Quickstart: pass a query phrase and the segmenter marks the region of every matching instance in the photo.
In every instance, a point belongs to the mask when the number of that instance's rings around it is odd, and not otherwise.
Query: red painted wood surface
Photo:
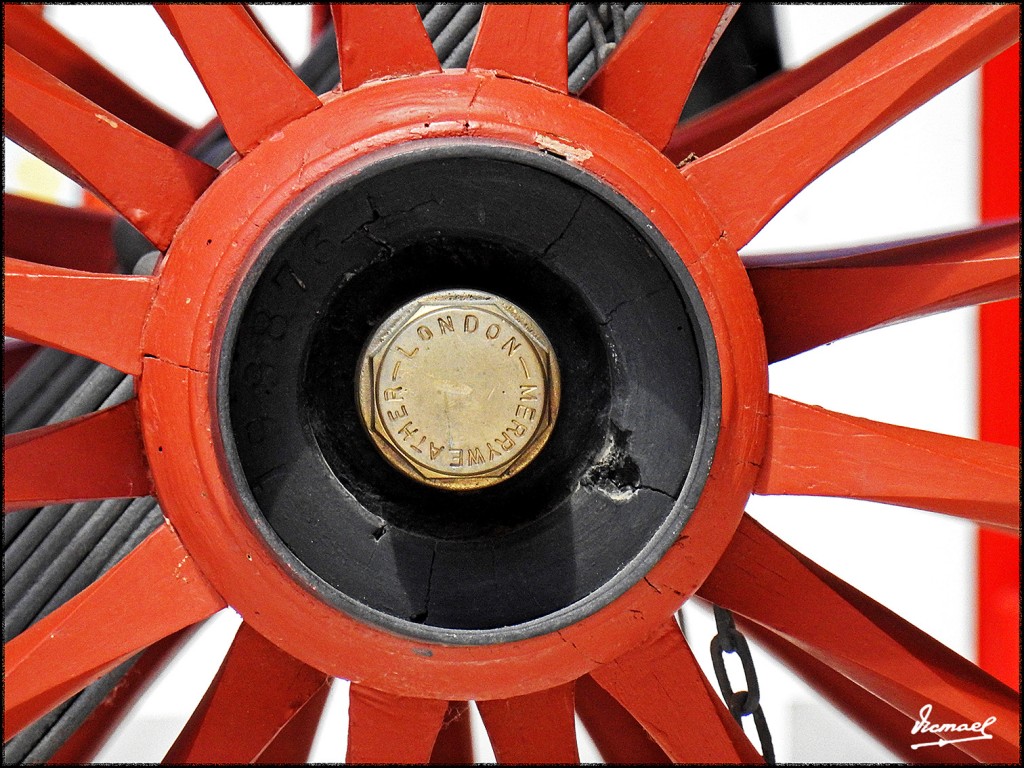
[[[114,407],[55,424],[4,436],[4,511],[8,511],[64,502],[145,496],[154,491],[143,449],[137,401],[133,399]]]
[[[374,79],[441,71],[441,67],[415,4],[380,5],[332,4],[332,8],[340,63],[341,86],[348,91]]]
[[[87,357],[127,373],[139,374],[142,366],[142,333],[147,314],[156,292],[156,279],[148,276],[132,276],[92,273],[33,263],[11,258],[4,258],[4,334]]]
[[[449,703],[444,722],[433,748],[429,763],[437,765],[467,765],[475,763],[469,709],[469,703],[454,701]]]
[[[586,85],[580,96],[633,128],[658,149],[665,147],[678,123],[684,104],[705,62],[738,8],[736,4],[680,5],[647,4],[609,59]]]
[[[144,133],[168,145],[175,146],[192,130],[191,126],[154,104],[96,61],[72,41],[44,20],[42,15],[25,6],[4,3],[4,42],[79,93]]]
[[[139,654],[131,668],[47,762],[51,764],[78,764],[92,762],[124,717],[140,699],[152,681],[177,654],[188,638],[193,635],[194,626],[178,631],[155,643]]]
[[[977,762],[958,749],[958,745],[948,745],[941,748],[911,748],[911,732],[916,718],[907,716],[829,667],[778,634],[752,622],[740,620],[736,624],[747,637],[766,649],[835,707],[865,730],[901,760],[913,764],[973,764]]]
[[[349,707],[349,729],[346,763],[426,763],[429,759],[448,707],[448,702],[441,700],[403,697],[381,692],[355,682],[350,686]]]
[[[575,699],[576,711],[598,749],[604,761],[611,764],[668,764],[672,762],[662,749],[630,713],[587,674],[576,681]]]
[[[260,30],[247,8],[240,5],[156,5],[156,9],[206,89],[233,146],[243,155],[292,121],[318,108],[321,102],[298,77]]]
[[[743,733],[705,677],[675,622],[671,620],[651,641],[594,670],[590,675],[644,726],[649,734],[674,762],[721,763],[762,763],[762,759]]]
[[[769,414],[769,442],[755,489],[756,494],[830,496],[863,499],[949,514],[1005,530],[1019,530],[1020,504],[1020,456],[1017,448],[872,421],[772,396]]]
[[[116,259],[111,236],[114,217],[110,212],[58,205],[17,195],[4,193],[3,202],[3,256],[47,265],[93,272],[111,272],[115,270]]]
[[[1020,215],[1020,48],[1018,44],[982,68],[981,214],[984,221]],[[1020,690],[1020,541],[1018,536],[983,530],[978,533],[978,656],[980,665],[1000,679]],[[979,366],[979,435],[983,439],[1020,447],[1020,304],[1016,301],[982,307],[980,311]]]
[[[550,763],[579,763],[574,720],[574,685],[569,683],[513,698],[477,702],[477,706],[486,729],[497,760],[501,764]]]
[[[196,567],[173,530],[165,523],[88,588],[5,644],[4,727],[5,741],[42,715],[141,650],[184,627],[193,625],[225,606]]]
[[[143,134],[72,90],[18,53],[5,46],[4,63],[4,83],[5,135],[55,168],[89,189],[119,212],[160,249],[167,247],[175,230],[199,196],[217,175],[215,169]]]
[[[477,35],[468,62],[468,69],[494,70],[540,83],[563,93],[568,92],[568,57],[567,46],[568,24],[568,5],[488,4],[484,6]]]
[[[876,602],[787,546],[747,515],[727,551],[699,590],[699,596],[775,631],[818,659],[910,717],[917,717],[924,705],[933,704],[931,723],[982,723],[992,716],[998,719],[987,728],[993,739],[961,744],[962,750],[982,762],[1019,762],[1020,699],[1016,692]]]
[[[331,688],[329,683],[321,686],[318,690],[287,723],[278,733],[254,762],[261,764],[274,765],[308,763],[311,750],[320,725],[321,719]]]
[[[925,5],[907,5],[899,8],[863,30],[839,43],[813,59],[794,69],[777,73],[755,84],[734,97],[676,126],[664,152],[674,162],[679,163],[692,153],[699,156],[709,153],[735,138],[822,81],[926,7]]]
[[[1020,220],[920,239],[905,243],[813,253],[756,257],[746,261],[765,328],[766,344],[770,362],[784,359],[812,348],[872,328],[942,311],[1020,296]]]
[[[252,762],[261,755],[279,733],[321,689],[329,687],[328,676],[294,659],[243,622],[238,631],[223,662],[203,698],[164,758],[164,764]]]
[[[783,206],[814,179],[902,117],[975,69],[1019,38],[1020,9],[1016,6],[938,5],[922,11],[838,71],[726,145],[683,167],[683,172],[715,214],[736,249],[746,244]]]

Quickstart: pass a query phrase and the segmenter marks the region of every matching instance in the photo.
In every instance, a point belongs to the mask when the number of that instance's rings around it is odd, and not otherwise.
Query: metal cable
[[[3,543],[5,550],[8,545],[16,536],[30,521],[37,510],[31,509],[22,509],[5,513],[3,525]]]
[[[571,93],[579,93],[597,70],[599,65],[595,36],[589,18],[588,8],[590,4],[577,4],[570,10],[569,81],[569,89]],[[602,20],[601,13],[596,14],[601,24],[601,39],[616,43],[622,39],[643,8],[644,3],[631,3],[629,4],[607,4],[613,6],[618,6],[618,10],[608,12]],[[573,34],[573,12],[578,8],[579,17],[583,20]],[[624,32],[620,35],[617,30],[617,24]],[[621,21],[615,21],[621,11]]]
[[[52,424],[96,411],[102,406],[104,402],[126,379],[130,382],[131,378],[121,372],[101,364],[94,364],[93,370],[89,371],[83,382],[68,397],[50,418],[48,423]]]
[[[445,62],[460,43],[469,36],[474,27],[479,21],[482,10],[482,3],[465,3],[460,6],[457,12],[441,30],[433,41],[435,50],[440,61]]]
[[[610,9],[612,20],[612,26],[614,39],[619,43],[624,38],[628,28],[628,24],[625,13],[624,4],[620,3],[610,3]]]
[[[599,4],[595,3],[586,3],[584,7],[586,15],[587,25],[593,44],[594,52],[599,66],[604,63],[607,57],[607,52],[605,48],[608,42],[605,32],[604,25],[599,14]]]
[[[134,379],[130,376],[125,376],[101,403],[99,409],[105,409],[113,407],[127,401],[134,396]]]
[[[447,58],[443,60],[442,64],[444,68],[459,68],[466,67],[480,26],[479,21],[477,21],[459,43]]]
[[[39,509],[33,514],[22,514],[17,521],[17,531],[5,524],[4,577],[4,595],[8,608],[18,600],[27,588],[24,584],[38,575],[36,562],[48,566],[70,535],[71,526],[77,523],[95,507],[91,505],[52,505]],[[126,392],[131,395],[131,378],[100,364],[85,360],[87,366],[81,369],[82,377],[79,384],[54,411],[45,423],[52,424],[80,416],[122,401]],[[8,633],[8,621],[3,630]],[[31,427],[43,425],[32,423]]]
[[[9,424],[5,424],[5,432],[21,431],[46,424],[63,403],[91,372],[94,362],[80,357],[67,355],[68,360],[55,375],[47,379],[38,381],[35,385],[35,397]]]
[[[153,506],[142,516],[142,520],[137,527],[130,529],[128,537],[122,542],[111,557],[104,569],[105,570],[125,557],[161,524],[164,520],[162,509],[154,501]]]
[[[49,589],[48,583],[39,584],[47,570],[72,555],[64,551],[80,529],[87,525],[92,514],[101,505],[97,501],[72,505],[61,515],[55,519],[41,513],[17,541],[15,545],[21,545],[19,552],[31,545],[31,553],[8,579],[4,585],[5,618],[3,628],[5,642],[20,633],[30,625],[35,613],[22,599],[32,590]],[[42,512],[49,512],[54,507],[45,507]],[[5,552],[5,571],[7,563],[7,552]],[[60,586],[55,584],[54,591]]]
[[[110,672],[12,738],[3,748],[3,763],[45,763],[106,697],[136,661],[138,654]],[[68,600],[126,556],[163,521],[162,513],[152,496],[133,500],[127,504],[125,512],[114,524],[119,530],[104,538],[100,545],[93,549],[40,613],[40,618]]]
[[[568,69],[571,74],[581,63],[590,49],[592,44],[587,23],[587,17],[585,5],[581,3],[571,5],[569,12],[568,31]]]
[[[42,348],[35,353],[18,372],[5,389],[3,413],[5,433],[12,431],[8,425],[32,403],[36,395],[39,384],[48,381],[57,374],[58,370],[70,361],[71,355],[56,349]]]
[[[51,603],[53,596],[70,583],[73,574],[92,549],[98,545],[130,503],[126,498],[95,503],[76,505],[75,511],[67,516],[73,526],[67,536],[57,543],[61,546],[58,553],[27,583],[17,578],[31,570],[30,566],[43,561],[42,556],[32,558],[5,588],[5,599],[7,606],[4,628],[5,639],[9,639],[46,614],[44,607]],[[9,590],[24,590],[13,600],[7,595]],[[91,582],[85,581],[68,593],[75,594]],[[52,543],[57,536],[50,536],[43,543],[43,548]],[[66,528],[55,529],[55,533],[67,533]]]
[[[72,704],[70,699],[49,712],[17,734],[3,746],[3,760],[5,765],[28,763],[28,756],[36,745],[47,736]]]
[[[436,39],[441,32],[451,21],[459,10],[460,5],[453,3],[426,3],[417,5],[421,15],[424,26],[432,41]]]
[[[12,537],[15,542],[5,546],[2,567],[5,594],[11,580],[36,550],[48,530],[67,514],[73,505],[69,504],[59,504],[36,509],[25,510],[27,521],[16,537]],[[14,515],[7,515],[4,521],[5,531],[8,526],[7,518]],[[16,544],[20,539],[21,545]]]
[[[74,733],[86,719],[117,685],[138,659],[137,655],[116,668],[50,713],[46,716],[47,727],[40,729],[23,740],[20,733],[5,746],[4,757],[6,761],[15,762],[8,753],[8,749],[16,749],[25,753],[19,761],[28,764],[45,764],[64,743],[70,734]],[[41,724],[45,721],[41,719],[37,724]]]
[[[141,654],[137,654],[47,714],[12,738],[3,748],[4,764],[21,763],[46,763],[54,754],[116,686]],[[90,557],[99,561],[101,566],[95,576],[83,584],[71,585],[67,581],[62,589],[70,587],[61,600],[57,595],[43,611],[42,616],[64,602],[116,564],[132,550],[162,522],[162,514],[151,496],[132,501],[128,508],[138,514],[123,516],[120,521],[127,532],[113,553],[101,547],[90,553]]]
[[[69,576],[37,614],[41,618],[66,602],[98,578],[112,562],[116,561],[118,553],[125,542],[131,539],[134,531],[146,527],[145,520],[150,517],[157,502],[153,497],[143,497],[128,501],[123,510],[119,513],[96,543],[88,551]]]

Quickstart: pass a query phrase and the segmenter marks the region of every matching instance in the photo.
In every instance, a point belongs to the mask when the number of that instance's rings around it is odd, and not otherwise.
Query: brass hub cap
[[[474,291],[446,291],[424,295],[404,305],[382,323],[362,353],[357,396],[363,423],[376,446],[393,467],[422,483],[451,490],[469,490],[493,485],[511,477],[530,463],[548,439],[557,413],[560,389],[558,368],[549,341],[531,318],[512,303],[495,295]]]

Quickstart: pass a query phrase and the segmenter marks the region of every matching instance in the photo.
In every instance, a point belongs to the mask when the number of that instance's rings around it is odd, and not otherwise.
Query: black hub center
[[[283,224],[240,290],[223,349],[220,388],[228,407],[222,415],[227,451],[241,500],[279,555],[323,598],[350,614],[403,633],[452,642],[497,642],[549,631],[595,611],[640,579],[677,536],[699,498],[714,447],[720,391],[713,339],[702,303],[680,260],[639,211],[590,175],[558,158],[521,148],[464,142],[428,142],[339,176]],[[430,291],[469,289],[499,294],[528,312],[549,338],[561,372],[562,394],[558,420],[547,444],[529,466],[504,484],[455,494],[412,481],[388,464],[371,443],[360,421],[355,392],[361,350],[383,319],[410,300]]]

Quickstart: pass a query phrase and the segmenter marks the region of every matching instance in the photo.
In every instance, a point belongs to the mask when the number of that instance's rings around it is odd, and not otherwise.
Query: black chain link
[[[761,746],[761,750],[766,763],[775,764],[774,750],[766,719],[760,704],[760,693],[754,664],[746,638],[736,627],[732,615],[729,611],[718,606],[713,606],[718,633],[711,642],[712,663],[723,699],[736,722],[742,727],[742,717],[752,716]],[[740,659],[745,678],[746,690],[734,691],[725,664],[726,653],[737,653]]]

